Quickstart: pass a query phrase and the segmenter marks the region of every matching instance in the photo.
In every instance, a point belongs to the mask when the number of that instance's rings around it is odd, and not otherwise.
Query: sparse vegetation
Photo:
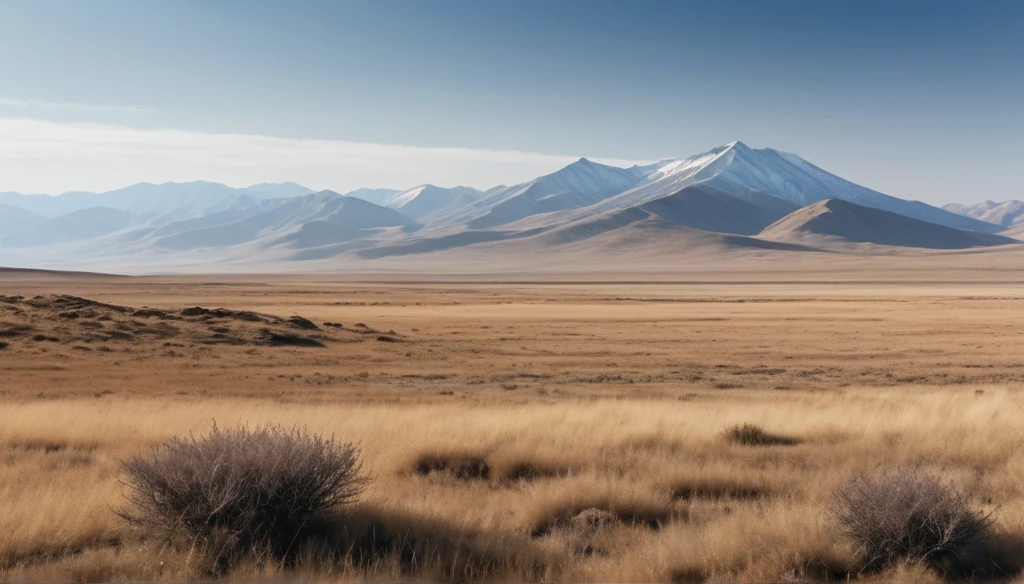
[[[70,291],[104,300],[36,295],[40,288],[7,284],[6,293],[24,297],[0,303],[0,372],[0,581],[188,581],[216,574],[230,580],[547,581],[936,581],[943,576],[1019,578],[1024,555],[1023,432],[1017,414],[1024,406],[1016,329],[990,325],[1011,318],[1019,303],[994,296],[963,297],[959,291],[939,297],[930,285],[922,302],[912,286],[867,293],[855,285],[807,286],[781,297],[761,287],[637,286],[625,297],[621,286],[389,285],[269,279],[257,289],[238,285],[180,279],[122,279],[110,287],[97,280]],[[182,528],[169,540],[161,527],[126,524],[112,510],[126,510],[120,464],[178,436],[206,436],[211,418],[252,427],[307,428],[310,435],[341,436],[360,445],[361,458],[376,480],[343,514],[322,512],[289,552],[258,543],[217,563],[221,533],[197,541]],[[962,552],[869,570],[856,542],[827,519],[834,492],[855,477],[909,467],[965,494],[981,514],[998,509],[995,523]],[[725,430],[749,424],[785,442],[755,446],[727,438]],[[321,341],[317,349],[272,345],[262,330]],[[324,330],[302,329],[273,314],[303,314]],[[376,342],[379,335],[394,335],[402,344]],[[35,333],[60,340],[34,343]],[[718,381],[740,386],[717,391]]]

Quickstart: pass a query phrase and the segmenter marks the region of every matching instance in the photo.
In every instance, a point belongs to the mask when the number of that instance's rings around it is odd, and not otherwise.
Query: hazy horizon
[[[304,3],[303,11],[275,2],[55,1],[0,4],[0,191],[54,194],[72,190],[105,191],[140,182],[208,180],[232,185],[292,181],[317,189],[404,188],[427,182],[483,188],[542,176],[580,157],[625,164],[684,157],[733,140],[795,153],[832,173],[893,196],[937,204],[1021,198],[1015,163],[1024,155],[1020,74],[1024,6],[1010,1],[970,5],[948,2],[838,4],[795,1],[768,3],[737,1],[712,4],[653,2],[627,5],[608,2],[512,3],[350,1]]]

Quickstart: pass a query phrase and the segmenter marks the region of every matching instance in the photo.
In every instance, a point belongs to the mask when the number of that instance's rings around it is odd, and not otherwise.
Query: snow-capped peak
[[[387,200],[386,206],[394,208],[399,207],[411,201],[421,194],[426,189],[432,185],[421,185],[397,194]]]

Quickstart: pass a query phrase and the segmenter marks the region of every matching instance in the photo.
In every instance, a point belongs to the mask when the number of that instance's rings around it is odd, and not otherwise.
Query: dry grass
[[[829,526],[825,512],[833,489],[859,474],[894,468],[915,468],[937,473],[970,492],[984,509],[999,508],[996,526],[1008,546],[1024,524],[1024,494],[1016,478],[1024,466],[1024,434],[1014,413],[1024,406],[1024,394],[989,386],[981,397],[961,389],[835,391],[831,393],[718,394],[686,402],[572,402],[530,405],[402,404],[313,406],[253,400],[73,400],[9,403],[0,414],[0,446],[7,462],[0,472],[0,559],[15,573],[59,565],[126,578],[150,578],[161,561],[181,562],[170,577],[188,577],[201,567],[178,558],[179,550],[134,550],[132,535],[111,513],[123,501],[117,485],[119,459],[179,434],[209,429],[211,419],[306,425],[311,429],[361,443],[367,467],[378,478],[357,512],[383,539],[367,543],[367,530],[340,538],[348,546],[315,552],[304,569],[396,579],[418,573],[427,549],[433,576],[485,575],[514,578],[543,574],[564,579],[664,580],[684,574],[766,581],[800,575],[824,576],[856,571],[855,549]],[[458,451],[457,444],[476,444],[484,460],[522,460],[557,449],[562,464],[578,470],[533,480],[505,481],[495,476],[466,479],[445,471],[423,475],[411,471],[410,461]],[[784,449],[735,447],[720,440],[721,427],[751,418],[790,434],[810,437],[802,444]],[[612,519],[581,530],[576,516],[596,509]],[[87,566],[86,557],[102,564],[117,558],[115,566]],[[464,546],[491,551],[469,553]]]
[[[966,493],[982,512],[998,511],[974,573],[1018,575],[1024,555],[1024,431],[1017,414],[1024,407],[1017,300],[1005,295],[976,300],[936,293],[933,288],[893,295],[850,288],[736,289],[607,286],[599,289],[501,286],[361,286],[287,280],[256,286],[202,285],[181,281],[133,286],[64,282],[65,292],[123,305],[181,309],[180,302],[280,315],[301,314],[314,322],[366,323],[374,330],[397,330],[402,343],[377,343],[375,335],[330,328],[325,349],[219,344],[212,351],[175,339],[72,350],[71,343],[15,339],[0,357],[0,579],[187,580],[209,572],[196,550],[143,539],[115,516],[125,501],[119,485],[121,462],[173,437],[209,431],[211,423],[298,426],[360,445],[365,469],[377,479],[343,522],[327,522],[291,565],[243,561],[227,575],[234,578],[441,580],[655,581],[725,579],[751,582],[796,579],[935,580],[937,572],[902,564],[880,574],[862,574],[856,547],[831,524],[827,512],[833,491],[856,476],[903,468],[933,474]],[[754,446],[723,439],[723,431],[748,424],[796,443]],[[39,334],[61,338],[68,324],[33,323]],[[34,294],[27,283],[4,293]],[[20,327],[17,315],[6,315],[3,326]]]

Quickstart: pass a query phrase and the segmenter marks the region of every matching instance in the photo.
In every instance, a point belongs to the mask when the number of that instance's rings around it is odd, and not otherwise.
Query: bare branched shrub
[[[276,426],[222,430],[215,425],[209,434],[199,437],[175,438],[144,455],[134,457],[123,464],[125,495],[130,505],[121,515],[131,523],[171,536],[183,533],[192,539],[193,544],[213,554],[219,564],[243,553],[270,554],[275,558],[287,558],[297,547],[311,523],[329,511],[336,510],[355,500],[370,481],[362,472],[356,447],[300,429],[286,429]]]
[[[896,472],[873,477],[857,477],[834,492],[830,512],[841,532],[855,543],[867,569],[878,569],[906,561],[913,562],[923,561],[929,566],[941,569],[960,563],[960,558],[983,542],[985,533],[992,523],[991,517],[975,509],[966,493],[943,484],[938,478],[913,472]]]
[[[742,445],[751,446],[794,445],[799,443],[799,440],[794,438],[770,433],[759,426],[747,423],[746,424],[733,426],[725,431],[726,439],[734,443]]]

